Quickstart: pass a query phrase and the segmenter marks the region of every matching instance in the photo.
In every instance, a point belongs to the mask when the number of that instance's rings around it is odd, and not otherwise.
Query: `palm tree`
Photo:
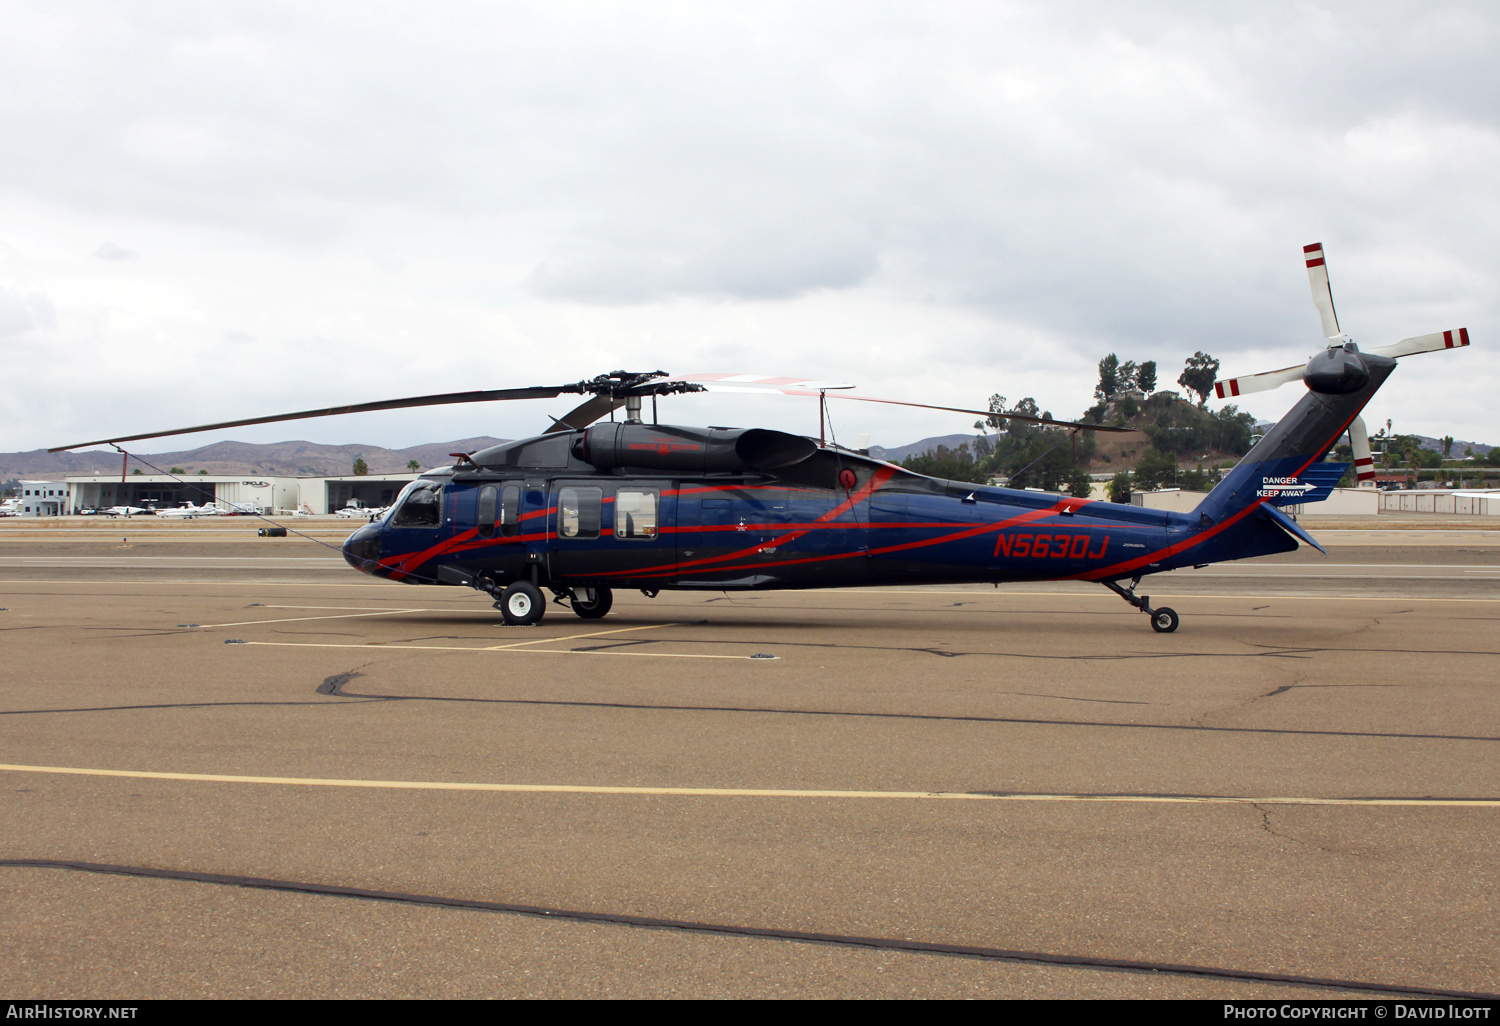
[[[414,473],[420,469],[420,462],[414,458],[409,460],[406,466],[408,470]]]

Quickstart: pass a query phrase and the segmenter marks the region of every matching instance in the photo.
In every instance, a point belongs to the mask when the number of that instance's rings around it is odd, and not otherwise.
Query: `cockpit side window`
[[[411,484],[394,513],[393,525],[400,527],[436,527],[440,525],[442,505],[442,482],[419,480]]]

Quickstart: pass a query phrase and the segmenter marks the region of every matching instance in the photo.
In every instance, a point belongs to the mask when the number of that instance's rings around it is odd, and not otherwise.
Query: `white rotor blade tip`
[[[1272,389],[1289,382],[1302,379],[1305,365],[1300,364],[1294,366],[1263,373],[1216,381],[1214,386],[1217,397],[1221,399],[1238,396],[1247,393]]]
[[[1320,242],[1304,246],[1304,258],[1309,277],[1313,301],[1318,311],[1324,336],[1333,338],[1341,335],[1332,297],[1323,249]]]

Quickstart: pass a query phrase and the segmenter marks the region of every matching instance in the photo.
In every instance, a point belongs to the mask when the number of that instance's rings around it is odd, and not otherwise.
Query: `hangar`
[[[132,474],[126,477],[81,476],[65,478],[66,500],[59,511],[73,513],[86,509],[122,505],[171,507],[190,502],[198,505],[213,502],[227,509],[251,508],[259,512],[300,509],[313,514],[333,513],[358,499],[360,505],[375,507],[389,505],[405,484],[419,476],[413,473],[358,476],[303,478],[246,475],[194,475]]]

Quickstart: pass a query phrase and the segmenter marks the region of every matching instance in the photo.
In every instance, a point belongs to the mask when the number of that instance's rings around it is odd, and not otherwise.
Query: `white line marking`
[[[491,646],[484,650],[492,651],[517,649],[526,646],[551,642],[558,642],[652,629],[656,629],[672,626],[685,626],[680,623],[659,623],[593,632],[554,638],[544,638],[521,642]]]
[[[743,655],[673,653],[629,651],[529,649],[499,649],[516,654],[557,654],[591,656],[628,656],[654,658],[670,658],[771,661]],[[419,650],[485,653],[498,651],[494,648],[482,647],[361,644],[324,644],[247,641],[245,645],[257,645],[267,647],[358,648],[388,651]]]
[[[1456,807],[1461,808],[1500,808],[1500,799],[1367,798],[1265,797],[1128,794],[1111,795],[1056,793],[1001,794],[968,792],[823,790],[808,789],[714,788],[439,782],[279,777],[138,771],[0,764],[0,771],[218,783],[239,783],[410,790],[706,797],[750,797],[852,799],[927,799],[977,801],[1181,804]]]

